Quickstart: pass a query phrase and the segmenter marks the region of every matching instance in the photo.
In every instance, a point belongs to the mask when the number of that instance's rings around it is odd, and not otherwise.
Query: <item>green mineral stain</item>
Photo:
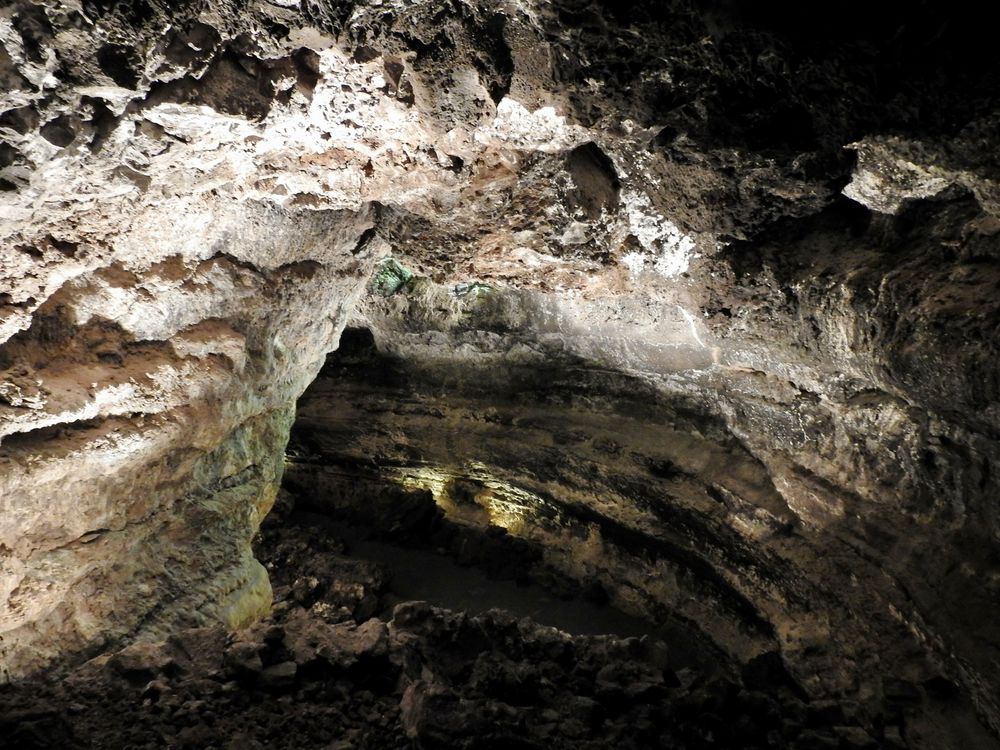
[[[384,297],[388,297],[394,294],[413,278],[413,273],[404,267],[393,258],[387,258],[373,277],[371,284],[371,288],[374,293]]]

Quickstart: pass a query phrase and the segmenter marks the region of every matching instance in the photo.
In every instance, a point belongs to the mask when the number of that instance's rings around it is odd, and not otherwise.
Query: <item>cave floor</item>
[[[906,747],[896,726],[883,727],[881,737],[872,737],[848,705],[806,701],[775,660],[764,658],[746,666],[740,676],[723,674],[702,654],[695,658],[681,638],[596,602],[549,593],[540,587],[503,579],[411,543],[388,543],[368,538],[370,531],[350,530],[312,512],[294,510],[286,492],[258,536],[255,552],[271,572],[276,597],[271,617],[246,631],[230,634],[219,626],[182,631],[161,642],[143,642],[96,658],[70,671],[6,687],[0,693],[0,727],[5,747],[18,748],[551,748],[826,748]]]

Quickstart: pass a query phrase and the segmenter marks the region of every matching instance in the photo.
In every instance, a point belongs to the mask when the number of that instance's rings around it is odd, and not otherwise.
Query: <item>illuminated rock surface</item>
[[[555,2],[352,2],[17,2],[0,7],[0,682],[168,638],[185,627],[244,627],[268,614],[273,587],[250,545],[287,472],[289,485],[311,508],[380,526],[448,523],[484,545],[478,564],[512,568],[552,588],[600,591],[623,611],[687,629],[738,678],[749,659],[778,659],[802,701],[854,708],[820,722],[832,736],[781,738],[788,747],[866,747],[861,731],[886,747],[991,747],[1000,728],[997,510],[1000,470],[1000,79],[986,23],[943,2],[859,4],[821,10],[767,3]],[[352,741],[446,743],[452,728],[427,724],[428,707],[461,703],[462,686],[417,676],[377,699],[399,708],[383,734]],[[283,458],[296,406],[350,321],[352,347],[334,356],[301,404],[289,463]],[[276,650],[267,654],[269,690],[301,689]],[[624,735],[594,731],[593,742],[625,742]]]

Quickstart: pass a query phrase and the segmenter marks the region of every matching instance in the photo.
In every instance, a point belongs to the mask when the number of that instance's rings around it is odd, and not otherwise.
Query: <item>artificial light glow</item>
[[[459,469],[447,469],[440,467],[408,467],[397,469],[389,478],[407,489],[428,491],[450,521],[472,525],[481,525],[485,522],[490,525],[500,527],[517,536],[524,536],[528,530],[528,522],[532,517],[550,516],[558,513],[546,501],[533,493],[511,484],[496,476],[482,463],[473,462]],[[451,490],[456,480],[466,480],[482,487],[473,497],[475,508],[453,497]]]

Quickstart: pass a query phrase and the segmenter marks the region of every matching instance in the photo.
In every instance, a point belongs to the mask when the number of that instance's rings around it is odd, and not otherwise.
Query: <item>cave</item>
[[[718,0],[141,0],[8,0],[0,14],[0,748],[551,750],[566,748],[987,750],[1000,747],[1000,64],[983,14],[940,0],[823,4]]]

